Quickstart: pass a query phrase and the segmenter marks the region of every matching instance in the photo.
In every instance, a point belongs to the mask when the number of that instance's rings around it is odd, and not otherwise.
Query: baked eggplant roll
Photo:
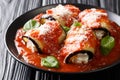
[[[79,14],[79,20],[82,24],[87,26],[88,28],[93,29],[98,39],[101,39],[105,36],[109,34],[110,34],[112,29],[111,28],[111,23],[109,19],[106,11],[102,9],[97,9],[91,8],[93,9],[87,9],[83,11]]]
[[[29,48],[34,51],[36,51],[36,50],[40,53],[48,53],[48,54],[52,53],[56,53],[60,47],[60,45],[63,41],[64,40],[66,35],[64,31],[61,27],[59,23],[56,21],[48,21],[44,23],[44,24],[37,28],[27,31],[23,37],[23,41],[25,42],[28,47]]]
[[[80,11],[79,8],[76,7],[72,5],[68,5],[62,6],[64,5],[59,5],[54,8],[50,9],[49,8],[46,12],[46,14],[53,16],[55,19],[59,21],[59,22],[62,26],[66,26],[70,27],[72,24],[75,18],[76,19],[78,16]]]
[[[84,64],[88,63],[88,61],[92,59],[95,53],[96,48],[98,40],[95,35],[93,31],[91,30],[87,30],[83,24],[81,27],[77,26],[76,28],[76,26],[72,26],[70,30],[68,32],[65,42],[65,44],[61,50],[61,56],[65,57],[64,62],[66,63],[70,63],[77,64],[86,63]]]

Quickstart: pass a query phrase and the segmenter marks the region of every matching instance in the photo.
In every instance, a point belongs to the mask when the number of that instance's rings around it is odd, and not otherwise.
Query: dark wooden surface
[[[84,80],[80,77],[73,77],[75,78],[68,76],[63,76],[57,75],[36,71],[18,62],[14,59],[11,56],[7,50],[4,44],[4,36],[6,29],[10,24],[15,19],[22,14],[30,10],[38,7],[47,5],[51,4],[60,3],[79,3],[92,5],[102,7],[115,13],[119,15],[120,15],[120,4],[119,6],[120,0],[0,0],[0,80]],[[116,70],[106,71],[105,75],[104,73],[103,73],[98,76],[95,75],[95,77],[91,77],[91,79],[83,79],[86,80],[101,80],[99,79],[106,80],[120,80],[120,66],[118,66],[114,69]]]

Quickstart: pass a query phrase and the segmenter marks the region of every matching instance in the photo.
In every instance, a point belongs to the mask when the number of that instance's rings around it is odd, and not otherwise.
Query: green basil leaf
[[[36,21],[31,19],[31,20],[28,21],[24,24],[23,29],[25,31],[29,31],[27,30],[33,29],[40,26],[40,23]]]
[[[67,33],[70,29],[69,27],[63,26],[64,31]]]
[[[107,35],[109,36],[105,36],[101,41],[100,49],[103,55],[108,55],[114,46],[115,45],[115,41],[114,37]]]
[[[79,22],[76,21],[72,24],[77,27],[79,26],[79,27],[83,25]]]
[[[53,68],[59,68],[59,63],[57,59],[53,56],[47,56],[46,58],[42,58],[41,61],[41,65],[46,67]]]

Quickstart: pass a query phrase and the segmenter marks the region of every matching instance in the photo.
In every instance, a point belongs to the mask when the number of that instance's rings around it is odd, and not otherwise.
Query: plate
[[[38,70],[46,72],[58,73],[65,74],[63,73],[68,74],[73,74],[73,73],[70,73],[64,72],[65,73],[61,72],[56,72],[44,70],[41,69],[27,63],[26,63],[22,57],[19,57],[19,55],[15,45],[14,41],[16,34],[17,30],[22,27],[23,27],[24,24],[30,19],[34,17],[38,14],[42,12],[43,13],[48,9],[52,8],[57,6],[59,4],[55,4],[53,5],[49,5],[37,8],[29,11],[19,17],[15,19],[7,29],[6,31],[5,38],[5,43],[7,48],[9,52],[12,56],[13,57],[18,61],[23,64],[30,67],[35,69]],[[109,11],[107,11],[109,16],[112,21],[115,21],[119,26],[120,24],[120,17],[116,14]],[[78,4],[73,4],[71,5],[75,5],[75,6],[80,8],[80,10],[82,10],[92,8],[100,8],[98,7],[88,5]],[[112,65],[104,68],[103,68],[92,71],[86,72],[76,72],[76,73],[74,72],[74,74],[88,73],[94,72],[101,71],[105,69],[109,68],[119,63],[117,62]],[[65,5],[64,3],[63,5]]]

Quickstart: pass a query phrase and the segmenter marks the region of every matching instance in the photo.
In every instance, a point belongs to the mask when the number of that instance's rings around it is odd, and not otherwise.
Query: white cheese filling
[[[101,40],[105,34],[105,31],[101,30],[96,30],[95,33],[98,39]]]
[[[86,64],[88,63],[89,57],[87,53],[81,54],[83,53],[80,53],[70,58],[70,60],[72,63],[79,64],[83,63]]]

